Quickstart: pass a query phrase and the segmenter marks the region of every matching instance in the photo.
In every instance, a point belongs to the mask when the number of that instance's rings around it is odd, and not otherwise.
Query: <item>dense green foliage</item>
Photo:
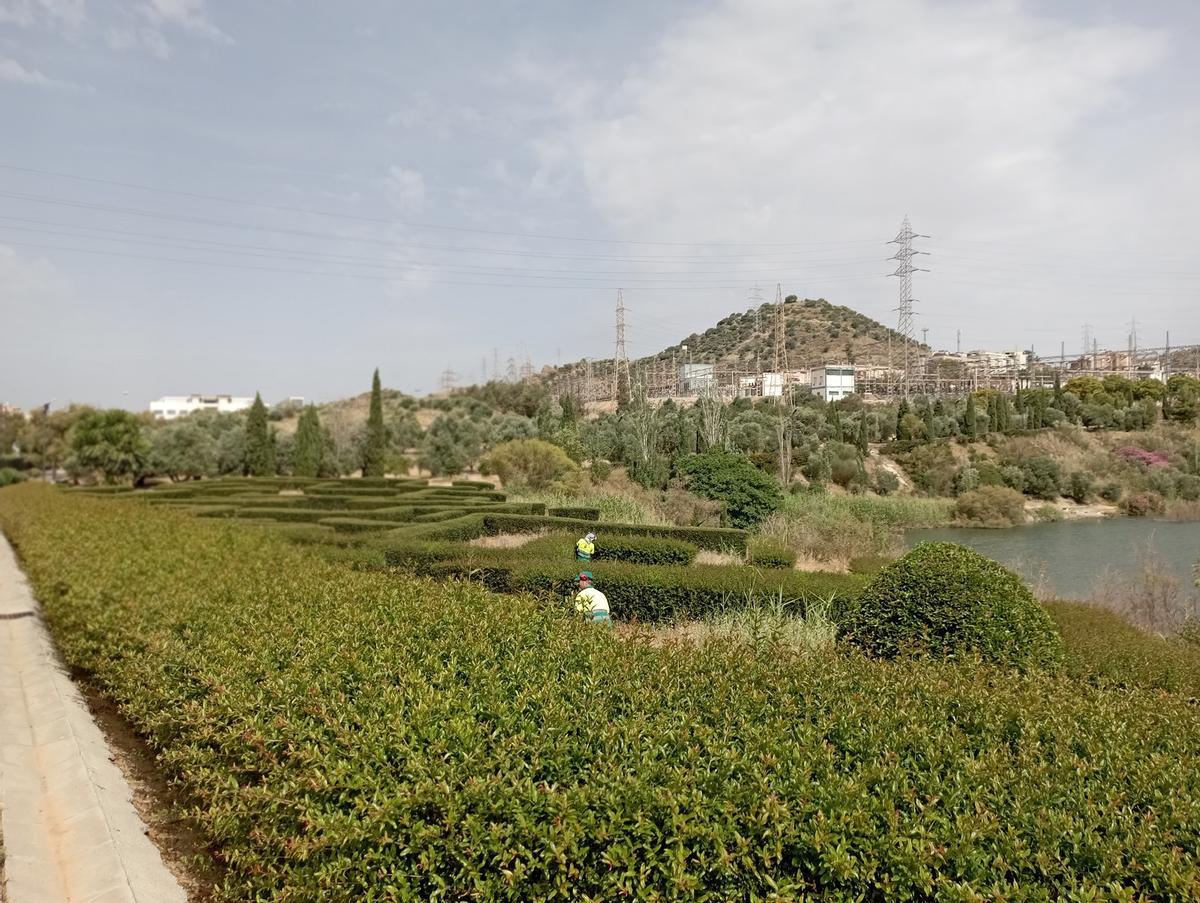
[[[258,477],[274,475],[275,471],[268,427],[267,411],[260,395],[256,393],[255,400],[246,417],[244,456],[246,474]]]
[[[1014,573],[969,548],[945,542],[923,542],[879,573],[859,598],[843,625],[850,642],[872,654],[887,658],[899,656],[978,657],[998,664],[1022,666],[1055,666],[1062,656],[1062,643],[1049,617]]]
[[[1200,700],[1200,646],[1147,634],[1112,613],[1093,605],[1061,601],[1045,605],[1053,618],[1064,640],[1066,670],[1074,676],[1104,685],[1173,691]]]
[[[625,899],[1195,899],[1200,892],[1200,775],[1193,765],[1200,729],[1193,707],[1167,695],[1106,689],[1060,677],[938,662],[878,663],[856,655],[787,655],[777,647],[721,642],[658,645],[627,640],[577,622],[561,609],[519,596],[498,599],[475,587],[345,570],[260,533],[125,502],[76,498],[22,485],[0,492],[0,525],[15,542],[68,664],[90,673],[157,748],[162,767],[197,804],[196,817],[227,870],[223,900]]]
[[[136,416],[126,411],[112,409],[85,414],[76,425],[72,435],[72,447],[76,464],[80,469],[98,471],[109,481],[128,476],[135,476],[144,472],[149,455],[149,448],[140,431],[140,425]]]
[[[383,477],[385,472],[387,445],[387,438],[383,415],[381,381],[377,367],[373,375],[367,422],[362,470],[364,477]]]
[[[498,475],[506,488],[514,492],[547,490],[564,485],[578,470],[577,466],[559,446],[540,439],[518,439],[496,445],[482,460],[480,465],[481,473]]]
[[[1024,497],[1021,493],[1006,487],[986,485],[960,494],[955,501],[954,513],[956,520],[967,526],[995,528],[1011,527],[1025,523]]]
[[[319,415],[314,405],[308,405],[301,413],[298,420],[293,459],[293,475],[300,477],[317,477],[320,471],[323,454],[323,439]]]
[[[679,464],[688,488],[699,495],[722,502],[725,506],[725,517],[730,525],[739,529],[756,525],[780,507],[783,496],[777,483],[742,456],[716,451],[687,457]]]

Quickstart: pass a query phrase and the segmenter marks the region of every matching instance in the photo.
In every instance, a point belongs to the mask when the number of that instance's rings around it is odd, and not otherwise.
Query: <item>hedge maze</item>
[[[396,569],[421,576],[475,581],[501,593],[528,592],[566,596],[581,565],[574,560],[574,539],[591,529],[598,533],[596,557],[587,566],[608,598],[615,619],[661,621],[698,616],[768,598],[789,602],[801,613],[810,603],[820,602],[838,607],[857,596],[867,580],[863,576],[798,572],[787,550],[748,549],[748,533],[737,529],[659,526],[598,522],[599,511],[583,507],[546,508],[541,503],[511,502],[491,484],[469,480],[438,486],[416,479],[310,479],[281,477],[213,480],[169,485],[138,492],[90,489],[72,491],[134,498],[141,504],[179,509],[199,518],[219,518],[274,531],[316,553],[364,569]],[[527,541],[504,549],[472,544],[473,539],[504,534],[530,534]],[[701,552],[723,553],[724,564],[696,563]]]

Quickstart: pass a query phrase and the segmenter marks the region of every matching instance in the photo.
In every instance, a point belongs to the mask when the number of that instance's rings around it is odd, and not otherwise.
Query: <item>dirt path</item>
[[[4,896],[9,903],[186,903],[187,897],[162,860],[132,802],[132,793],[81,697],[59,661],[31,591],[6,540],[0,537],[0,831],[4,845]]]

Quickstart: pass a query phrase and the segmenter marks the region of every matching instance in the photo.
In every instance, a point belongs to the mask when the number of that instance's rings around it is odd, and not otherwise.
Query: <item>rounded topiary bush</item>
[[[1062,642],[1050,617],[1013,572],[972,550],[954,543],[928,542],[919,545],[880,572],[866,588],[843,622],[843,635],[852,644],[875,656],[891,658],[903,655],[943,657],[976,656],[998,664],[1052,666],[1062,660]]]

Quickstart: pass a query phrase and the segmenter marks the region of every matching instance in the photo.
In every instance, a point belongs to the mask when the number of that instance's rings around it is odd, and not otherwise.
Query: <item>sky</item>
[[[612,357],[616,290],[623,289],[630,356],[653,353],[777,293],[827,298],[894,326],[899,287],[890,244],[907,214],[920,238],[914,324],[932,346],[1079,352],[1086,324],[1101,347],[1125,348],[1134,320],[1140,347],[1200,342],[1200,259],[1192,233],[1200,214],[1200,4],[1187,0],[1132,4],[1115,0],[739,0],[415,2],[262,0],[0,0],[0,401],[26,406],[78,402],[143,409],[158,395],[214,393],[325,401],[368,390],[375,366],[389,388],[433,392],[447,369],[465,384],[517,365]]]

